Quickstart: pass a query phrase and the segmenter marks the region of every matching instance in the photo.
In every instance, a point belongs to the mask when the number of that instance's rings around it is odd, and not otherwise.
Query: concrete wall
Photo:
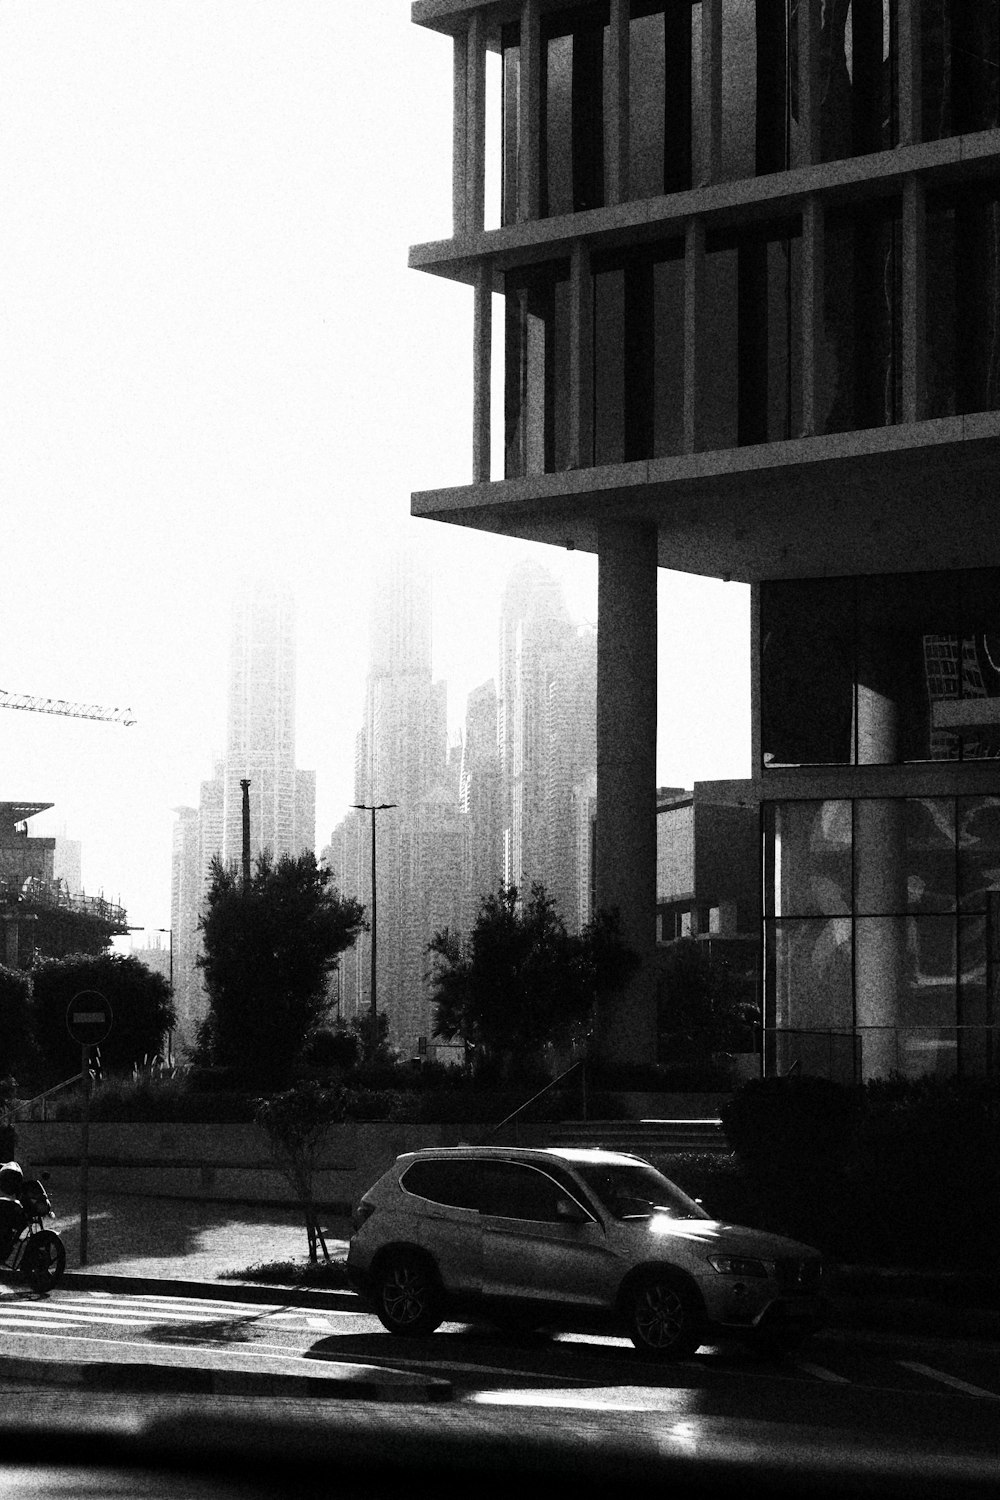
[[[294,1203],[292,1190],[273,1162],[266,1137],[253,1124],[90,1124],[89,1179],[91,1191],[249,1203]],[[428,1147],[489,1143],[490,1124],[378,1123],[346,1123],[330,1127],[315,1179],[315,1200],[325,1208],[346,1212],[399,1154]],[[49,1189],[57,1212],[77,1188],[82,1132],[79,1123],[28,1122],[18,1125],[18,1159],[27,1174],[50,1172]],[[726,1095],[635,1095],[631,1118],[683,1119],[716,1116]],[[549,1126],[525,1126],[518,1133],[522,1145],[545,1145],[549,1138]],[[587,1138],[587,1124],[582,1124],[581,1139]]]

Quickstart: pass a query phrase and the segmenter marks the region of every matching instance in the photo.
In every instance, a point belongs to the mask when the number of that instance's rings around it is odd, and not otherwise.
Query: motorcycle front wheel
[[[20,1268],[25,1278],[34,1289],[41,1292],[52,1289],[61,1278],[65,1269],[66,1259],[65,1248],[58,1234],[51,1230],[42,1230],[30,1238],[24,1253]]]

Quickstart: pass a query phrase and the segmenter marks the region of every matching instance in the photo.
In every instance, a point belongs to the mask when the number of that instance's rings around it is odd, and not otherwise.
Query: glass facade
[[[1000,190],[995,183],[927,195],[926,280],[932,291],[926,306],[927,415],[933,417],[1000,408]]]
[[[787,801],[764,805],[765,899],[764,937],[766,1016],[785,1068],[799,1054],[803,1066],[816,1070],[824,1053],[835,1066],[831,1076],[878,1076],[895,1071],[907,1075],[991,1072],[1000,1060],[997,998],[1000,968],[1000,796]]]
[[[928,140],[996,128],[1000,121],[1000,11],[995,0],[922,0],[919,6],[922,73],[921,87],[923,140]]]
[[[569,340],[569,262],[554,262],[535,266],[507,274],[505,288],[506,329],[505,340],[505,474],[507,478],[538,474],[566,468],[568,460]]]
[[[814,764],[865,765],[928,761],[962,761],[1000,758],[1000,569],[985,569],[872,577],[767,582],[760,585],[761,736],[764,767]]]

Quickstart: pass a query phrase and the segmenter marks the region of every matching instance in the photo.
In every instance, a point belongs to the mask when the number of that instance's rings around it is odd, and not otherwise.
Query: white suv
[[[691,1354],[713,1329],[740,1334],[779,1351],[798,1342],[823,1323],[822,1260],[819,1252],[780,1236],[716,1221],[649,1163],[631,1154],[593,1149],[455,1148],[425,1150],[401,1156],[359,1201],[347,1262],[348,1277],[391,1333],[429,1335],[446,1317],[483,1313],[501,1325],[524,1331],[538,1326],[587,1327],[610,1323],[626,1329],[639,1351],[666,1359]]]

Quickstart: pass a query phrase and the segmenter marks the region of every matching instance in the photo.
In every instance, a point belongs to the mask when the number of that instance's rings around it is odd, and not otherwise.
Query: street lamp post
[[[372,818],[371,863],[371,971],[370,994],[370,1031],[369,1052],[373,1057],[377,1044],[377,1005],[376,972],[377,936],[376,917],[377,907],[376,884],[376,812],[395,808],[398,804],[353,804],[354,809],[371,812]]]

